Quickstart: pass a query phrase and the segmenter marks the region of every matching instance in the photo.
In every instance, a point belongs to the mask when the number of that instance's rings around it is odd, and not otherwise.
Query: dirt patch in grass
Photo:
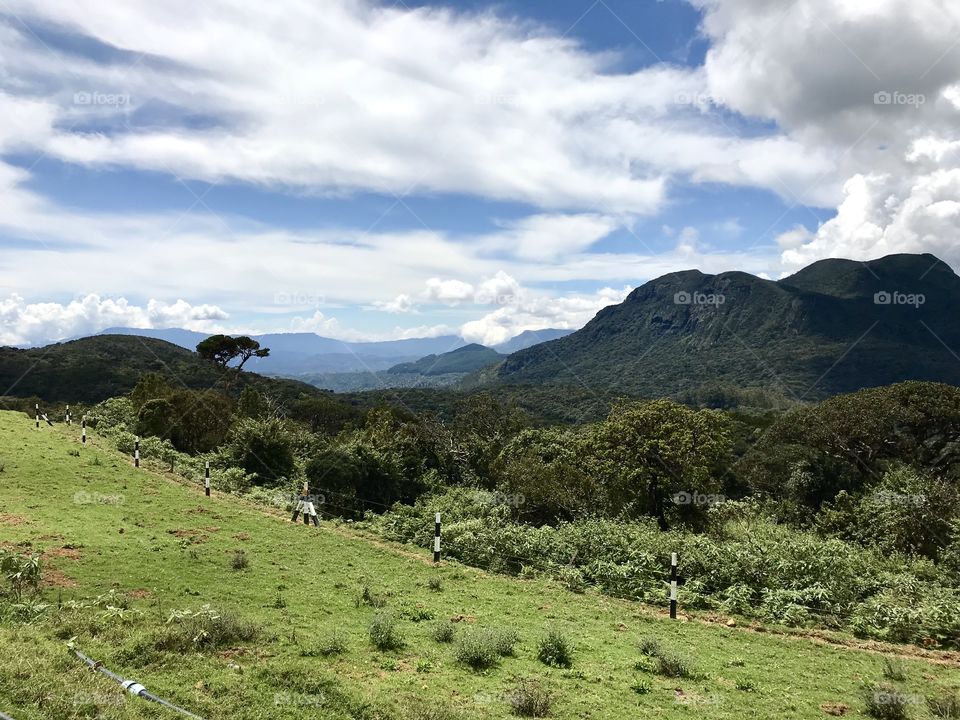
[[[15,526],[25,525],[28,521],[21,516],[7,513],[0,512],[0,524]]]
[[[44,587],[57,588],[73,588],[78,587],[78,583],[58,569],[50,567],[43,569],[43,577],[41,585]]]
[[[232,537],[237,540],[242,541],[246,541],[251,539],[250,533],[242,532],[234,535]]]
[[[148,590],[144,589],[136,589],[126,592],[127,596],[134,599],[144,599],[148,598],[152,596],[152,592]]]
[[[46,550],[41,554],[44,559],[57,558],[66,558],[75,561],[81,559],[81,554],[79,550],[67,547],[62,547],[58,548],[53,548]]]
[[[839,702],[828,702],[821,704],[820,708],[825,713],[832,716],[844,716],[850,709],[847,704]]]

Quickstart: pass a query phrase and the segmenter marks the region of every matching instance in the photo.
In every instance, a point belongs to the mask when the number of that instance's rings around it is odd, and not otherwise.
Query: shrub
[[[554,700],[553,696],[538,680],[529,678],[518,680],[514,687],[505,694],[513,714],[520,717],[540,718],[549,716]]]
[[[701,676],[693,668],[686,659],[669,651],[656,639],[648,637],[643,639],[640,644],[640,649],[642,653],[653,660],[652,671],[664,677],[676,678],[695,679]],[[638,663],[635,668],[647,670],[647,663]]]
[[[571,644],[564,634],[557,630],[550,630],[546,636],[541,639],[538,645],[538,659],[546,665],[554,667],[569,668],[572,664],[572,648]]]
[[[431,634],[435,641],[441,643],[451,643],[455,637],[454,628],[452,624],[448,622],[440,622],[434,626]]]
[[[185,610],[173,612],[168,619],[166,625],[154,643],[155,649],[163,651],[175,651],[208,650],[221,648],[240,642],[251,642],[260,636],[261,631],[255,623],[240,618],[230,613],[221,612],[213,609],[207,604],[196,611]]]
[[[457,661],[477,671],[485,670],[496,666],[502,656],[511,655],[517,639],[514,633],[484,629],[469,631],[460,637],[455,652]]]
[[[931,714],[935,717],[942,718],[955,719],[960,718],[960,697],[954,693],[945,691],[938,696],[927,698],[927,704]]]
[[[9,584],[8,594],[15,600],[20,600],[24,592],[28,590],[34,592],[38,589],[41,579],[40,557],[36,555],[25,556],[10,552],[0,552],[0,573]]]
[[[403,639],[391,614],[383,612],[375,614],[369,629],[369,634],[371,642],[376,648],[382,651],[387,651],[400,649],[403,645]]]
[[[864,690],[866,713],[877,720],[905,720],[909,717],[908,708],[910,698],[893,685],[889,683],[882,683],[867,686]]]
[[[434,592],[441,592],[443,589],[442,579],[438,576],[434,576],[429,579],[428,584],[429,589]]]
[[[364,584],[359,593],[355,599],[355,607],[367,606],[377,608],[383,608],[387,603],[386,597],[377,593],[371,588],[369,584]]]
[[[347,635],[340,629],[334,631],[323,639],[321,641],[317,647],[317,653],[322,656],[327,657],[341,655],[347,651]]]
[[[232,569],[239,571],[246,570],[249,566],[249,559],[245,551],[241,549],[242,550],[235,550],[230,562]]]
[[[883,677],[888,680],[901,682],[906,680],[906,674],[903,662],[892,658],[884,658]]]

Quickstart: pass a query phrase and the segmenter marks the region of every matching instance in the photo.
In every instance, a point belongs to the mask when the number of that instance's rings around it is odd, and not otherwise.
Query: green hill
[[[813,400],[843,392],[909,380],[926,380],[960,384],[960,315],[960,278],[932,255],[897,255],[870,262],[825,260],[777,283],[737,271],[708,276],[696,270],[669,274],[638,287],[620,304],[604,308],[582,329],[566,337],[511,354],[497,370],[493,382],[580,385],[644,396],[676,394],[718,385],[767,389],[790,399]]]
[[[403,363],[391,367],[387,372],[394,374],[403,374],[414,373],[426,376],[434,376],[455,373],[470,373],[492,364],[500,361],[503,356],[493,349],[475,343],[438,355],[428,355],[414,362]]]
[[[27,397],[37,396],[48,402],[94,403],[131,391],[143,373],[154,372],[166,376],[174,386],[195,389],[207,389],[223,383],[224,372],[193,352],[163,340],[128,335],[100,335],[34,349],[0,348],[0,396]],[[247,384],[266,390],[276,398],[293,399],[302,394],[321,395],[321,390],[302,382],[267,378],[245,371],[234,385],[235,391]]]
[[[146,468],[134,469],[127,458],[107,448],[95,435],[81,448],[74,428],[36,429],[24,414],[0,412],[0,553],[39,555],[43,582],[39,594],[0,599],[0,710],[19,720],[105,719],[176,717],[87,669],[67,652],[67,642],[120,675],[140,682],[153,693],[208,720],[315,717],[324,720],[428,720],[432,718],[507,720],[521,679],[535,679],[555,698],[550,718],[616,720],[633,717],[736,719],[747,718],[820,719],[829,713],[865,719],[862,685],[883,679],[885,653],[909,651],[875,643],[860,649],[854,639],[820,631],[810,638],[797,631],[728,626],[724,618],[685,614],[681,589],[681,621],[669,621],[663,610],[586,593],[577,594],[545,579],[512,579],[445,562],[434,568],[426,551],[375,540],[338,524],[324,522],[319,529],[291,523],[286,512],[273,513],[219,492],[216,477],[213,496]],[[951,654],[912,649],[898,666],[905,678],[897,686],[910,702],[960,686],[960,668]],[[490,668],[475,672],[457,659],[463,636],[477,637],[485,631],[517,637],[511,654],[496,658]],[[572,667],[549,667],[538,661],[538,643],[553,629],[572,643]],[[376,617],[391,618],[402,641],[395,649],[376,649],[369,633]],[[640,650],[654,641],[686,661],[658,663]],[[439,627],[453,628],[454,644],[436,641]]]

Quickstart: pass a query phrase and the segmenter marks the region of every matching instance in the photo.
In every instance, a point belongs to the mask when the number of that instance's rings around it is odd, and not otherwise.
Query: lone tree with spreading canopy
[[[248,360],[253,357],[263,358],[269,356],[270,348],[261,348],[259,342],[247,336],[232,337],[227,335],[212,335],[199,343],[196,348],[198,354],[203,358],[214,362],[224,368],[231,362],[239,358],[241,360],[235,368],[239,371]]]

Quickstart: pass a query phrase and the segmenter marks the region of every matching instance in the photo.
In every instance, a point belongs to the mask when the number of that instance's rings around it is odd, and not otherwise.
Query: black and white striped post
[[[87,439],[86,428],[86,420],[84,416],[81,421],[82,437],[82,444],[86,444]]]
[[[39,405],[35,403],[35,411],[36,429],[40,429],[40,420]]]
[[[134,464],[136,468],[140,468],[140,440],[138,436],[135,439]]]
[[[315,526],[319,528],[319,522],[316,510],[313,502],[309,494],[308,483],[304,482],[301,494],[295,506],[291,521],[296,522],[301,512],[303,513],[303,518],[304,524],[308,526],[312,520]]]
[[[677,563],[677,553],[672,553],[671,556],[670,594],[670,619],[677,619],[677,604],[678,586]]]
[[[70,410],[70,406],[68,405],[67,404],[66,409],[65,421],[67,425],[71,425]]]
[[[435,515],[435,525],[434,546],[433,563],[439,563],[441,559],[441,515],[438,511]]]
[[[210,462],[206,460],[205,467],[205,495],[210,498],[211,492],[210,469]]]

